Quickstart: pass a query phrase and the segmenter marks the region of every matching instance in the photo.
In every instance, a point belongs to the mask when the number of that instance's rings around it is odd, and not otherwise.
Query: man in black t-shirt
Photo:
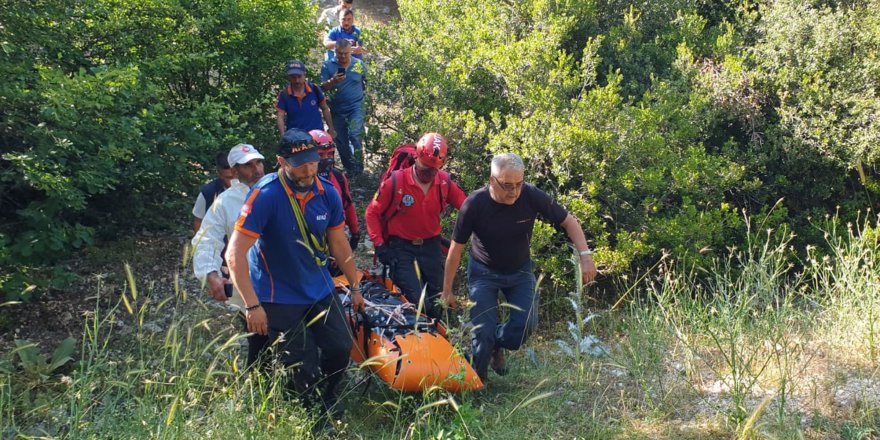
[[[563,228],[578,251],[584,283],[592,281],[598,273],[579,221],[541,190],[524,182],[524,167],[521,157],[508,153],[495,156],[491,163],[491,175],[489,185],[474,192],[464,201],[457,219],[445,266],[442,299],[451,307],[458,306],[451,289],[465,244],[472,235],[471,254],[467,270],[470,299],[476,304],[470,311],[470,318],[474,328],[472,335],[472,365],[485,384],[489,365],[499,376],[506,373],[503,349],[516,350],[523,344],[537,325],[538,318],[537,311],[538,303],[534,265],[530,258],[530,244],[534,223],[537,218]],[[498,291],[503,293],[507,302],[512,305],[507,322],[498,324]]]

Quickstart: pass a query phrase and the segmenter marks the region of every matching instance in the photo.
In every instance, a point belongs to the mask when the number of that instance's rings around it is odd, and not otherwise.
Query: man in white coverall
[[[193,269],[196,277],[207,284],[208,292],[214,299],[228,303],[243,312],[243,302],[239,293],[232,288],[232,284],[224,275],[225,264],[223,260],[223,252],[226,245],[226,239],[233,234],[235,224],[250,188],[264,176],[263,156],[250,144],[238,144],[229,151],[228,160],[235,176],[230,187],[218,196],[206,213],[199,229],[192,240],[193,252]],[[265,337],[258,335],[249,336],[248,365],[252,365],[265,341]],[[227,296],[227,291],[231,292],[231,296]]]

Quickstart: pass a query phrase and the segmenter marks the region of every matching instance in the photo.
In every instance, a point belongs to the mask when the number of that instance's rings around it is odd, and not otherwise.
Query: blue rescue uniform
[[[293,91],[290,85],[280,92],[278,98],[276,105],[276,109],[286,113],[286,129],[297,128],[304,131],[319,130],[324,130],[324,125],[321,111],[321,107],[325,100],[325,96],[323,92],[320,88],[306,80],[305,89],[305,95],[301,98],[294,96]]]
[[[334,290],[334,285],[327,268],[326,255],[317,255],[325,264],[320,265],[302,242],[306,242],[302,236],[291,205],[290,196],[298,202],[310,234],[323,240],[328,230],[344,228],[344,216],[340,195],[329,181],[316,177],[315,184],[305,197],[287,193],[276,172],[265,176],[252,188],[243,207],[235,229],[241,233],[258,239],[248,254],[251,280],[261,303],[271,303],[300,305],[313,304],[329,296]]]

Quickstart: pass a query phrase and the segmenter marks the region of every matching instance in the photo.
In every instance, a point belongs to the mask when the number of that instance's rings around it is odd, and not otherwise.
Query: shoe
[[[315,438],[319,438],[334,437],[338,432],[333,423],[325,417],[321,417],[311,428],[312,434]]]
[[[503,348],[495,348],[493,351],[492,356],[490,360],[490,366],[494,372],[500,376],[506,375],[508,371],[506,365],[506,359]]]
[[[483,388],[476,390],[471,391],[470,394],[474,399],[481,399],[487,397],[488,393],[489,386],[489,382],[488,378],[484,378],[480,377],[481,381],[483,385]]]
[[[334,421],[341,420],[345,417],[346,408],[343,402],[338,399],[335,398],[331,399],[324,399],[322,403],[327,417]]]

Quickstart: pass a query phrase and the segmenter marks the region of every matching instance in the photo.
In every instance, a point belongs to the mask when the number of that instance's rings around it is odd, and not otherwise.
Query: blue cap
[[[297,167],[310,162],[319,162],[318,147],[314,142],[310,134],[300,129],[292,128],[285,132],[279,144],[279,148],[278,155],[285,159],[291,166]]]
[[[287,75],[306,75],[306,69],[304,63],[300,61],[296,60],[291,60],[287,62]]]

